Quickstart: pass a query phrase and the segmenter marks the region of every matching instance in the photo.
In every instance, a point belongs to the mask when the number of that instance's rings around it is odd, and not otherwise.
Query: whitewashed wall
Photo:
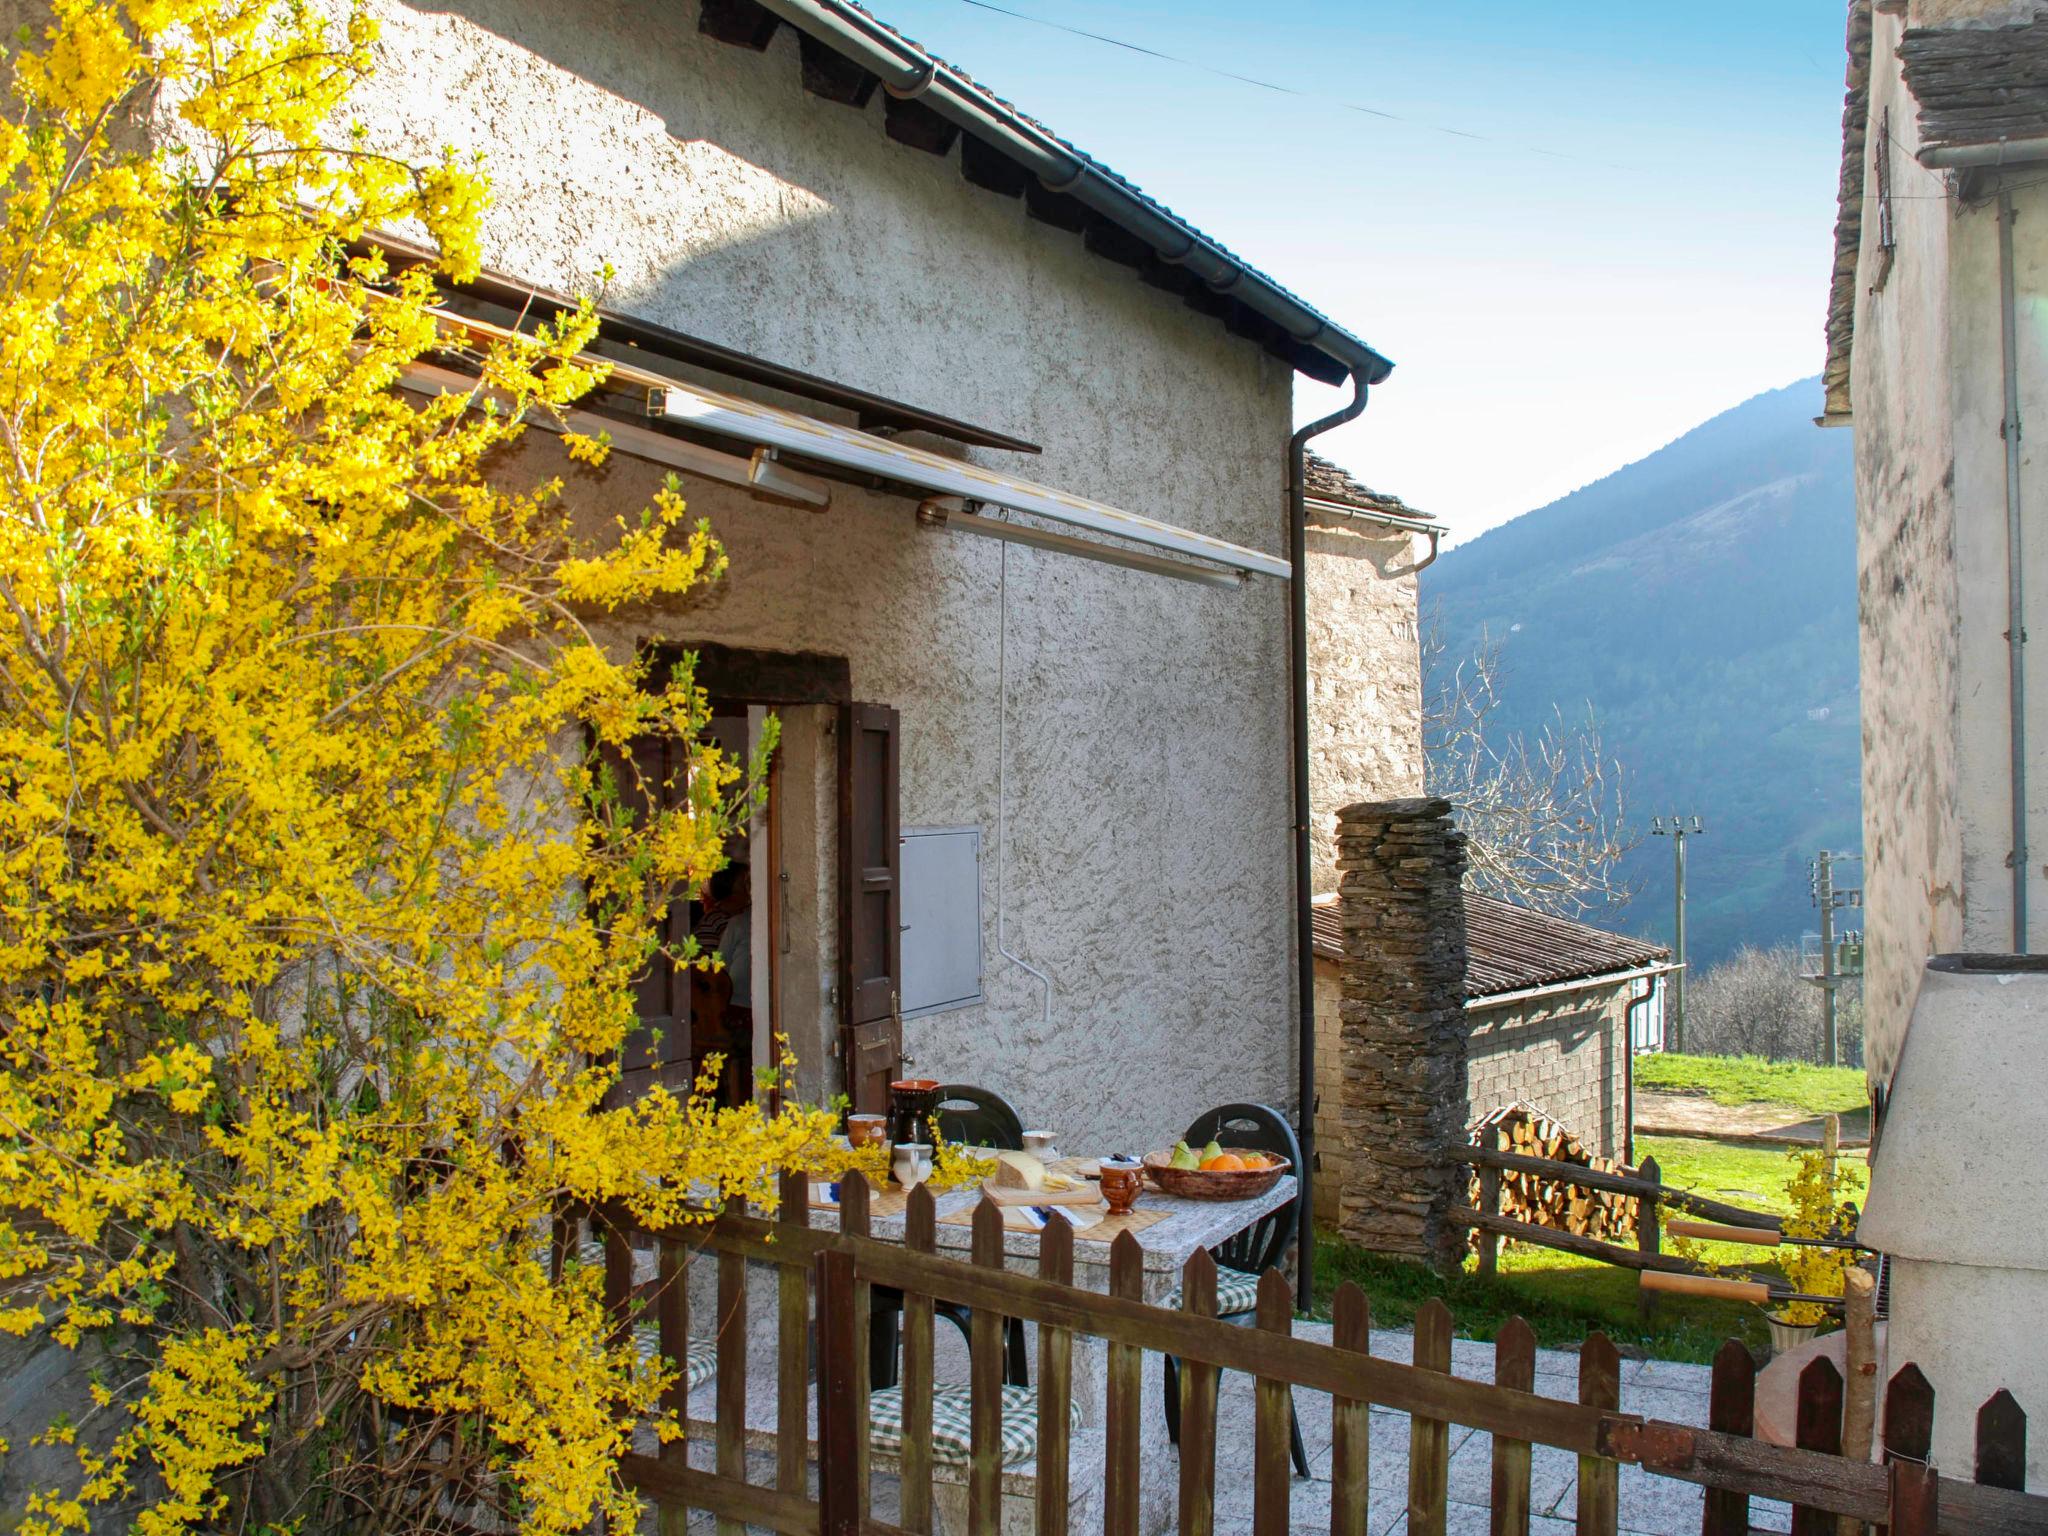
[[[1884,1082],[1895,1064],[1925,956],[1961,943],[1963,904],[1957,774],[1961,601],[1956,564],[1953,480],[1954,440],[1948,393],[1949,324],[1947,211],[1940,201],[1896,203],[1898,249],[1884,285],[1876,286],[1878,223],[1874,206],[1866,205],[1852,372],[1857,479],[1866,916],[1866,1064],[1874,1082]],[[1895,175],[1920,180],[1908,167],[1916,142],[1914,106],[1897,73],[1897,20],[1876,16],[1871,77],[1872,123],[1890,111]],[[1879,134],[1871,132],[1866,153],[1876,156]]]
[[[1874,1082],[1884,1082],[1896,1062],[1924,958],[1940,950],[2013,950],[2005,464],[1995,201],[1945,198],[1946,178],[1917,166],[1917,108],[1900,77],[1895,55],[1904,17],[1875,16],[1868,155],[1880,153],[1879,126],[1889,108],[1896,249],[1888,273],[1879,260],[1875,165],[1868,166],[1852,381],[1858,476],[1867,923],[1867,1064]],[[2035,170],[2013,175],[2022,415],[2048,413],[2048,194]],[[2034,645],[2027,710],[2029,944],[2048,940],[2048,651]],[[2039,442],[2022,435],[2024,629],[2048,636],[2048,535],[2040,532],[2048,491]]]

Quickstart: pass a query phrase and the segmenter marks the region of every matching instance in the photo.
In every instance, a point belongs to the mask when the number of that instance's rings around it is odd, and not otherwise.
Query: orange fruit
[[[1202,1162],[1201,1167],[1202,1171],[1243,1171],[1247,1166],[1244,1159],[1237,1154],[1226,1152]]]
[[[1270,1166],[1269,1158],[1264,1154],[1257,1152],[1242,1154],[1242,1161],[1245,1169],[1252,1171],[1262,1170]]]

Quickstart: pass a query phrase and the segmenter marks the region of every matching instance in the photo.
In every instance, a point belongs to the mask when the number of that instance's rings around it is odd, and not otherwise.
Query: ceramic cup
[[[856,1149],[879,1144],[887,1139],[887,1116],[879,1114],[854,1114],[847,1117],[847,1132],[849,1144]]]
[[[931,1147],[920,1143],[900,1142],[895,1146],[892,1168],[897,1183],[906,1189],[925,1181],[931,1173]]]
[[[1050,1130],[1024,1130],[1022,1134],[1023,1150],[1048,1163],[1060,1159],[1055,1143],[1055,1133]]]
[[[1143,1185],[1143,1165],[1135,1160],[1103,1159],[1100,1164],[1100,1187],[1111,1214],[1124,1214],[1132,1209]]]

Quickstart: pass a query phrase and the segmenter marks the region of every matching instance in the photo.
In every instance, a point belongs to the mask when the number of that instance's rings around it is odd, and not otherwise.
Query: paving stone
[[[1450,1458],[1449,1489],[1452,1500],[1483,1505],[1491,1503],[1492,1435],[1475,1431]],[[1557,1447],[1537,1445],[1531,1447],[1530,1509],[1534,1511],[1549,1509],[1576,1477],[1577,1457]]]
[[[1635,1465],[1622,1465],[1618,1481],[1619,1526],[1623,1530],[1651,1536],[1678,1536],[1682,1533],[1699,1530],[1704,1506],[1704,1489],[1699,1485],[1649,1472]]]
[[[1453,1502],[1446,1507],[1446,1536],[1489,1536],[1491,1527],[1489,1510],[1483,1506]],[[1575,1536],[1576,1529],[1574,1523],[1537,1515],[1530,1519],[1530,1536]],[[1406,1508],[1394,1510],[1386,1524],[1368,1526],[1373,1536],[1406,1536],[1408,1526]]]
[[[1624,1386],[1639,1385],[1643,1387],[1695,1392],[1703,1396],[1709,1392],[1711,1384],[1711,1366],[1700,1364],[1649,1359],[1633,1363],[1634,1370],[1624,1368],[1623,1379]]]
[[[1708,1423],[1709,1399],[1703,1394],[1654,1388],[1640,1389],[1623,1386],[1622,1407],[1625,1412],[1705,1429]]]

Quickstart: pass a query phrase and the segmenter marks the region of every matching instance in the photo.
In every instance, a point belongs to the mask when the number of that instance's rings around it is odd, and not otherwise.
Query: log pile
[[[1631,1196],[1586,1189],[1529,1173],[1504,1170],[1500,1173],[1499,1215],[1632,1248],[1637,1240],[1637,1200]],[[1588,1153],[1579,1139],[1564,1126],[1530,1106],[1518,1103],[1490,1113],[1472,1129],[1472,1144],[1525,1156],[1570,1163],[1604,1172],[1634,1175],[1638,1170],[1617,1161]],[[1482,1208],[1478,1168],[1473,1170],[1469,1201],[1476,1208]]]

